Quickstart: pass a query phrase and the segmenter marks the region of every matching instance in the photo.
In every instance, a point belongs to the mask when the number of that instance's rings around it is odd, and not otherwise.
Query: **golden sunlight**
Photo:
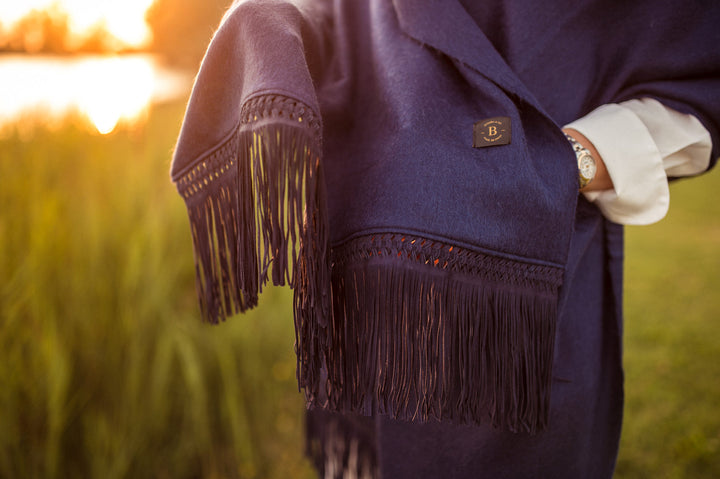
[[[77,66],[81,71],[80,76],[87,80],[85,94],[78,98],[79,107],[87,116],[101,134],[106,134],[112,132],[121,119],[132,121],[137,119],[145,110],[151,99],[153,84],[153,72],[150,64],[139,58],[104,58],[102,67],[98,68],[95,63],[82,63]]]
[[[152,56],[144,54],[134,54],[121,56],[95,55],[66,57],[46,56],[7,55],[0,59],[0,138],[6,128],[29,128],[36,123],[50,127],[62,124],[69,115],[79,115],[99,133],[107,134],[115,130],[119,124],[135,125],[141,123],[151,104],[180,98],[187,94],[191,79],[186,72],[168,69],[158,64]]]
[[[24,17],[33,11],[46,11],[53,15],[67,15],[70,36],[70,40],[78,43],[94,34],[99,30],[104,31],[120,43],[121,47],[142,47],[148,44],[151,38],[151,33],[145,20],[145,14],[152,4],[154,0],[17,0],[0,2],[0,29],[10,30]]]

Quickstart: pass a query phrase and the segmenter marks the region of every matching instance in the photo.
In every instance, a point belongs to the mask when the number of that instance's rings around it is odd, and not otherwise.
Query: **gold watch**
[[[588,149],[584,147],[573,137],[565,132],[566,137],[571,144],[576,155],[578,167],[578,172],[579,188],[582,189],[591,183],[595,176],[597,171],[596,161]]]

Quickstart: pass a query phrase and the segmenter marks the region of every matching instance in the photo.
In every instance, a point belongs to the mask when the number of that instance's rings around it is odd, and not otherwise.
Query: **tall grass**
[[[153,110],[145,127],[100,137],[70,123],[54,132],[19,133],[0,140],[0,478],[257,478],[314,477],[303,455],[302,431],[303,405],[295,384],[292,323],[289,291],[272,289],[263,294],[260,309],[216,327],[200,323],[195,299],[191,244],[184,205],[168,180],[169,157],[179,126],[183,105],[171,104]],[[626,339],[627,407],[617,478],[720,478],[720,313],[720,207],[713,199],[720,186],[718,173],[673,185],[673,207],[667,220],[655,226],[629,229],[627,255]]]
[[[84,128],[70,124],[54,132],[38,131],[25,142],[19,133],[0,142],[0,439],[0,478],[128,477],[309,477],[309,464],[303,459],[302,424],[303,405],[295,384],[292,323],[288,292],[272,289],[265,293],[259,310],[216,327],[200,323],[195,298],[191,244],[185,210],[168,179],[169,158],[183,110],[180,104],[154,109],[146,128],[123,130],[106,137],[88,134]]]

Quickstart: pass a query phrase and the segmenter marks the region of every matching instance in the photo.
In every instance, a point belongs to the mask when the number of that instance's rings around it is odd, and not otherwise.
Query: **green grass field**
[[[626,393],[625,423],[616,478],[720,478],[720,314],[720,206],[713,198],[720,185],[720,174],[716,171],[701,177],[678,182],[671,187],[671,208],[667,218],[653,226],[627,228],[626,244],[625,355]]]
[[[195,299],[192,255],[185,207],[168,179],[170,153],[179,128],[183,105],[176,103],[153,108],[146,126],[99,137],[70,122],[58,130],[10,135],[0,140],[0,447],[0,478],[313,478],[313,473],[303,454],[303,401],[295,383],[290,292],[274,288],[264,293],[259,310],[216,327],[200,323]],[[720,313],[720,250],[720,206],[712,199],[720,184],[718,173],[674,185],[671,215],[659,225],[628,229],[626,320],[626,417],[617,478],[720,478]]]

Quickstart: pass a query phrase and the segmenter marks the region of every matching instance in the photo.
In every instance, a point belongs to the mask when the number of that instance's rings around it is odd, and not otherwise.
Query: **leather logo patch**
[[[511,119],[508,117],[493,117],[475,123],[473,127],[473,147],[478,148],[509,144],[511,140]]]

